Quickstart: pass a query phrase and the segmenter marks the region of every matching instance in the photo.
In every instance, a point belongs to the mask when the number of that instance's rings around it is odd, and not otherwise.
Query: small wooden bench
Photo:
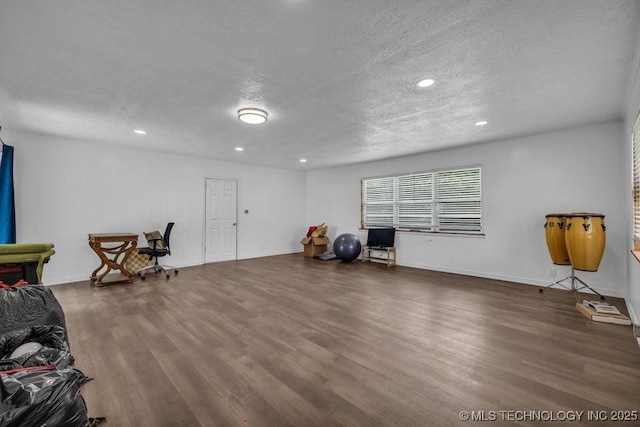
[[[362,262],[372,262],[383,263],[387,265],[387,267],[394,266],[396,265],[396,256],[395,247],[378,247],[362,246]]]

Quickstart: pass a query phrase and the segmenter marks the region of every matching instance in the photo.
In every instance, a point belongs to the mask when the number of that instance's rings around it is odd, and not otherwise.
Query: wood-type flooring
[[[358,262],[320,261],[295,254],[185,267],[169,279],[151,274],[146,280],[97,288],[88,281],[51,287],[65,311],[72,352],[76,358],[76,367],[95,379],[81,387],[91,416],[107,416],[105,427],[182,426],[487,426],[640,425],[640,421],[614,422],[609,418],[640,410],[640,352],[631,327],[591,322],[575,310],[573,294],[552,288],[539,295],[538,287],[417,269]],[[608,299],[626,312],[621,299]],[[610,420],[593,420],[605,414]]]

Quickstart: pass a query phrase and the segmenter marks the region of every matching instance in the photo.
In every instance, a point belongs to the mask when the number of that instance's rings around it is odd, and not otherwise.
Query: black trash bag
[[[63,310],[59,303],[49,288],[39,285],[31,285],[27,286],[0,290],[0,330],[0,334],[10,331],[38,325],[57,325],[63,327],[66,335],[66,324]]]
[[[79,390],[81,372],[69,368],[60,370],[47,370],[25,371],[9,374],[0,373],[0,427],[23,427],[27,426],[50,427],[89,427],[91,422],[87,415],[87,408]]]
[[[28,328],[20,329],[8,332],[0,335],[0,371],[36,366],[54,365],[59,369],[67,367],[73,364],[74,360],[65,337],[66,335],[63,327],[55,325],[40,325]],[[34,353],[26,354],[13,358],[9,358],[13,351],[22,345],[30,342],[42,344],[42,347]]]

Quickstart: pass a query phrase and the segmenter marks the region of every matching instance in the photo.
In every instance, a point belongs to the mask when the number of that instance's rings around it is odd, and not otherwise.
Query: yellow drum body
[[[553,213],[545,216],[546,220],[544,227],[547,246],[553,263],[559,265],[570,265],[571,263],[565,242],[565,232],[566,216],[569,214],[557,213]]]
[[[591,213],[573,213],[567,215],[566,219],[565,234],[565,241],[571,264],[576,269],[586,271],[597,271],[604,252],[606,241],[606,228],[604,222],[604,215]]]

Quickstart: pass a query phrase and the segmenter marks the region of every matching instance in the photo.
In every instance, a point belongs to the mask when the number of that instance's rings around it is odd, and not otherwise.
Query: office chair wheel
[[[142,281],[143,279],[143,282],[146,278],[144,275],[140,275]]]
[[[178,270],[176,270],[178,269],[174,270],[174,274],[177,275],[178,275]]]
[[[542,289],[541,287],[538,291],[539,293],[543,293],[544,291],[543,287]]]
[[[166,275],[166,279],[169,279],[170,278],[170,274],[167,273]]]

